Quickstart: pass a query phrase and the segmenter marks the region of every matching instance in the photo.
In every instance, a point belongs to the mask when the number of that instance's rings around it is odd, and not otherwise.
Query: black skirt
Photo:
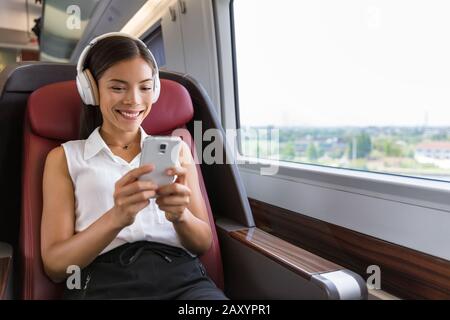
[[[207,275],[204,267],[198,258],[190,256],[186,251],[180,248],[154,242],[141,241],[125,244],[97,257],[91,264],[81,271],[81,289],[65,289],[63,299],[148,299],[167,300],[171,299],[190,300],[228,300],[224,294]]]

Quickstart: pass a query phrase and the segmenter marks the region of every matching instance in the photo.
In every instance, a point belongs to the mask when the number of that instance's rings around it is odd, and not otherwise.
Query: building
[[[417,162],[425,164],[433,164],[441,168],[446,168],[450,169],[450,141],[436,141],[432,142],[426,142],[419,144],[416,148],[414,157]]]

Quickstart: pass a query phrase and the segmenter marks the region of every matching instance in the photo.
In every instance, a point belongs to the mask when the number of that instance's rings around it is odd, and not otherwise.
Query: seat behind
[[[0,74],[0,182],[0,241],[10,244],[13,248],[14,265],[18,267],[19,263],[15,253],[19,251],[19,235],[22,181],[23,125],[27,102],[30,94],[42,86],[52,83],[74,79],[76,75],[76,68],[72,65],[47,62],[31,62],[27,61],[7,66]],[[14,288],[19,288],[17,276],[19,272],[14,272]],[[13,295],[18,297],[18,292]]]
[[[65,81],[44,86],[32,93],[28,101],[24,125],[24,138],[22,192],[22,205],[20,239],[22,298],[27,299],[51,299],[60,298],[63,285],[55,285],[46,275],[44,271],[40,251],[40,226],[42,210],[42,177],[46,156],[50,150],[69,140],[77,140],[79,131],[79,117],[82,104],[74,81]],[[146,132],[153,135],[169,134],[176,129],[182,129],[192,120],[194,112],[191,98],[188,91],[180,84],[171,80],[161,79],[161,94],[157,103],[153,105],[151,112],[142,125]],[[208,274],[219,288],[223,289],[223,272],[219,245],[214,221],[200,168],[197,164],[201,190],[206,203],[210,223],[213,234],[213,243],[210,249],[200,258],[206,267]],[[183,129],[183,137],[190,147],[195,157],[195,146],[188,131]]]

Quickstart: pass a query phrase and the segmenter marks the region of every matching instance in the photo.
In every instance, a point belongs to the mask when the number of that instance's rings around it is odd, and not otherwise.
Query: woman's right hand
[[[115,183],[114,206],[112,209],[112,214],[119,227],[123,228],[132,224],[133,223],[138,212],[145,208],[149,203],[149,199],[155,196],[158,186],[151,181],[141,181],[137,179],[142,175],[150,172],[155,168],[151,165],[147,165],[131,170]]]

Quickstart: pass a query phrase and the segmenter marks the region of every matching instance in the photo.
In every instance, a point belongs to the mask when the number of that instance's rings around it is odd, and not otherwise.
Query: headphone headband
[[[146,48],[152,60],[153,64],[152,68],[153,76],[154,89],[152,102],[154,103],[158,99],[160,91],[159,71],[157,62],[152,53],[141,39],[135,37],[123,32],[112,32],[103,34],[92,39],[82,52],[79,57],[76,69],[77,71],[77,87],[84,104],[91,104],[98,103],[98,90],[94,82],[95,82],[92,75],[89,71],[84,69],[85,60],[90,50],[96,43],[105,38],[117,36],[125,37],[139,42]]]

